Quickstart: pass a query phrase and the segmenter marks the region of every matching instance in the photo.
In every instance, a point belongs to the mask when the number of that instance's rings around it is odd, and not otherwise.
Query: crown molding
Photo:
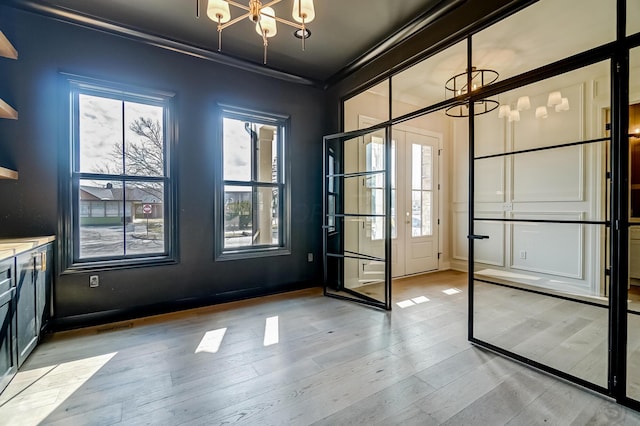
[[[438,20],[467,2],[469,0],[440,0],[437,4],[430,8],[385,39],[367,51],[324,81],[324,89],[326,90],[348,76],[356,72],[375,60],[376,58],[394,48],[428,27]]]

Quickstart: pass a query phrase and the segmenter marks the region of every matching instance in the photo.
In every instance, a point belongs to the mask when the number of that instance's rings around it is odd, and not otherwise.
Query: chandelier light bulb
[[[231,17],[230,12],[229,5],[230,4],[223,0],[209,0],[207,10],[207,16],[213,21],[217,23],[225,23],[229,21]]]
[[[313,0],[294,0],[293,8],[292,13],[293,19],[297,22],[307,24],[314,20],[315,16],[315,12],[314,7]]]
[[[508,121],[511,122],[516,121],[520,121],[520,114],[518,110],[513,110],[509,112],[509,117]]]
[[[566,97],[561,99],[561,103],[555,106],[555,108],[556,112],[567,111],[570,109],[568,100]]]
[[[517,103],[517,110],[519,111],[526,110],[530,109],[531,105],[530,104],[530,98],[527,96],[523,96],[518,98]]]
[[[509,105],[501,105],[499,108],[498,117],[501,118],[508,118],[510,115],[511,110]]]
[[[543,106],[539,106],[541,107],[537,107],[536,110],[535,114],[536,118],[547,118],[548,116],[548,114],[547,107]]]
[[[277,27],[275,17],[275,11],[270,7],[265,7],[260,10],[260,18],[258,23],[256,23],[256,32],[262,36],[264,31],[264,37],[274,37],[277,33]]]
[[[560,91],[556,91],[549,93],[547,105],[549,107],[555,106],[561,104],[562,100],[562,96]]]

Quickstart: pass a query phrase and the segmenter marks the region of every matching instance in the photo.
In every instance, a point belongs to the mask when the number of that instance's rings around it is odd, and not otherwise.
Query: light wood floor
[[[594,394],[470,345],[466,340],[467,316],[466,274],[450,271],[395,281],[394,302],[415,300],[414,304],[388,313],[322,296],[318,288],[70,332],[56,334],[39,346],[0,398],[0,424],[15,425],[49,424],[80,425],[144,424],[163,425],[191,424],[320,425],[357,424],[405,425],[460,424],[479,425],[577,425],[640,424],[640,415]],[[265,346],[265,319],[277,316],[279,336],[270,336],[272,344]],[[458,288],[461,293],[443,294],[448,288]]]

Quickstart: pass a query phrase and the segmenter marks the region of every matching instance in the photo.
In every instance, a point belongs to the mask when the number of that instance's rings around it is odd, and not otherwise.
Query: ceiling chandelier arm
[[[219,27],[218,31],[221,31],[226,28],[240,21],[249,17],[251,13],[246,13],[233,19],[223,24],[219,25]]]
[[[236,2],[232,0],[224,0],[229,4],[234,6],[248,11],[250,10],[249,6],[239,3]]]
[[[263,8],[266,7],[270,7],[281,2],[283,0],[272,0],[272,1],[267,3],[262,6]]]
[[[297,29],[304,29],[305,27],[304,25],[289,21],[283,18],[278,17],[274,15],[263,13],[266,16],[272,17],[273,18],[277,21],[289,26],[293,27]]]

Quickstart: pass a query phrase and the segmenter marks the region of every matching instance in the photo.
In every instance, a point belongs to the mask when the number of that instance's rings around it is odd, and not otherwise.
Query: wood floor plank
[[[435,388],[429,385],[415,376],[411,376],[384,389],[341,410],[313,424],[319,426],[325,425],[330,426],[340,424],[367,424],[372,425],[385,416],[392,416],[396,413],[402,413],[417,400],[435,391]]]

